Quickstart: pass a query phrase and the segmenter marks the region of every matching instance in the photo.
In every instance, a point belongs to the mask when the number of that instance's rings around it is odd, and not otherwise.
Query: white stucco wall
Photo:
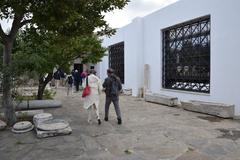
[[[124,41],[124,37],[125,29],[123,28],[117,30],[116,34],[109,38],[110,37],[105,37],[103,40],[103,41],[102,45],[107,48],[111,45]],[[109,65],[108,52],[105,54],[107,55],[102,58],[102,63],[101,61],[99,67],[100,67],[99,71],[100,69],[100,77],[103,81],[107,76],[106,70],[108,69]]]
[[[237,86],[240,81],[240,61],[240,51],[239,47],[240,43],[239,39],[240,35],[240,20],[238,16],[240,13],[240,0],[180,0],[180,1],[162,9],[145,17],[136,19],[130,24],[118,30],[116,35],[104,41],[104,46],[108,46],[120,42],[125,41],[125,50],[125,88],[133,88],[133,95],[137,96],[138,88],[143,87],[143,70],[144,64],[149,64],[150,68],[150,92],[163,94],[177,97],[181,100],[199,100],[224,103],[235,105],[235,115],[240,115],[240,87]],[[162,89],[162,36],[161,30],[167,27],[207,15],[211,15],[211,61],[210,94],[202,94],[170,90]],[[100,64],[101,68],[105,70],[101,77],[106,76],[106,70],[108,66],[108,58],[104,58],[103,62]]]
[[[124,84],[123,83],[124,88],[131,88],[132,90],[133,96],[137,96],[139,88],[143,86],[143,80],[142,82],[143,74],[143,43],[143,23],[142,18],[135,18],[132,23],[123,28],[119,29],[116,34],[109,39],[109,38],[104,39],[103,44],[103,46],[107,47],[114,44],[124,41],[124,75],[125,79]],[[102,69],[101,80],[102,78],[107,76],[106,74],[106,70],[108,67],[108,56],[106,56],[103,61],[102,64]]]
[[[151,92],[161,93],[167,95],[176,96],[181,100],[202,100],[232,104],[236,105],[235,112],[236,116],[240,114],[240,88],[236,86],[240,80],[240,75],[238,74],[240,66],[239,60],[240,56],[238,46],[239,42],[238,38],[240,35],[240,22],[237,18],[240,12],[240,1],[236,0],[200,0],[182,0],[174,4],[148,16],[144,17],[144,52],[145,56],[144,61],[145,64],[150,64],[151,69],[150,88]],[[161,30],[167,27],[193,19],[204,16],[206,15],[211,15],[211,70],[210,85],[211,89],[210,94],[201,94],[182,92],[162,89],[161,74],[162,76],[162,43]]]

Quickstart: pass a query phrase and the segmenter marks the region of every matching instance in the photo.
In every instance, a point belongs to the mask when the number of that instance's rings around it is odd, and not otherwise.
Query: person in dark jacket
[[[64,86],[65,74],[63,70],[64,69],[59,68],[58,71],[59,69],[60,81],[60,85],[63,86]]]
[[[60,79],[60,73],[58,69],[56,72],[55,71],[53,75],[55,86],[55,88],[58,88]]]
[[[110,68],[110,69],[107,70],[107,74],[108,76],[105,80],[103,84],[103,87],[105,91],[106,96],[105,107],[105,116],[104,120],[107,121],[108,121],[109,107],[111,103],[112,102],[113,102],[115,110],[117,116],[118,124],[122,124],[122,120],[121,115],[119,104],[119,94],[122,89],[122,85],[119,77],[118,77],[114,74],[114,70]]]
[[[75,69],[74,76],[74,83],[76,87],[76,91],[79,91],[80,79],[81,79],[80,74],[77,69],[76,71]]]
[[[67,95],[69,95],[69,91],[72,95],[73,93],[73,79],[72,75],[68,75],[66,80],[65,84],[67,84]],[[70,91],[71,89],[71,93]]]

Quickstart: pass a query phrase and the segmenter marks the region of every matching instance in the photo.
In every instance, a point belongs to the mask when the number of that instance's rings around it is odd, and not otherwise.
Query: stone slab
[[[18,122],[14,124],[13,129],[16,130],[24,130],[28,129],[32,127],[32,123],[28,121],[20,121],[22,122]]]
[[[176,97],[169,96],[158,94],[146,93],[145,97],[145,101],[154,103],[161,104],[173,107],[173,106],[177,106],[178,104],[178,98]]]
[[[35,128],[37,135],[38,138],[42,138],[51,137],[57,136],[68,135],[72,133],[72,130],[70,126],[67,126],[69,127],[63,129],[50,131],[43,131],[36,128]]]
[[[1,120],[0,121],[0,130],[4,130],[6,127],[7,126],[6,123]]]
[[[37,129],[44,131],[49,131],[62,130],[68,127],[69,127],[69,123],[63,120],[59,119],[50,119],[52,120],[43,121],[42,123],[38,124]]]
[[[186,102],[182,101],[181,103],[181,107],[186,110],[202,113],[203,113],[220,117],[225,118],[233,118],[234,116],[234,105],[232,105],[220,103],[205,102],[201,101],[192,101]]]
[[[58,108],[62,106],[62,105],[61,101],[53,100],[32,100],[28,101],[22,101],[20,104],[16,105],[16,109],[18,110],[31,109],[38,109],[53,108]]]
[[[26,110],[24,111],[17,111],[16,114],[17,118],[29,117],[33,117],[38,114],[43,113],[45,112],[42,110]]]
[[[42,110],[25,110],[23,111],[16,111],[15,114],[16,112],[16,117],[19,118],[30,118],[34,117],[34,115],[42,113],[44,113],[44,111]],[[3,118],[4,118],[4,113],[0,113],[0,117]]]
[[[132,89],[123,89],[123,93],[124,95],[131,96],[132,94]]]
[[[45,121],[53,119],[53,117],[51,113],[42,113],[35,115],[33,118],[33,122],[35,126],[39,126],[37,125]]]
[[[21,130],[16,130],[13,128],[12,127],[12,132],[15,133],[19,134],[28,132],[32,130],[33,130],[34,126],[33,125],[27,129]]]
[[[45,119],[50,119],[48,118],[52,119],[52,117],[53,117],[51,113],[39,113],[41,114],[36,114],[33,118],[38,121],[38,120]]]

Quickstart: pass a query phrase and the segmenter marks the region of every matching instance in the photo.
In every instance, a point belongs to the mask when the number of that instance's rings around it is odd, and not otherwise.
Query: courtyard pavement
[[[63,104],[63,108],[45,110],[45,112],[50,112],[57,118],[63,118],[69,122],[73,130],[71,135],[46,138],[44,139],[38,139],[34,131],[24,134],[14,134],[8,129],[4,131],[0,131],[0,160],[95,160],[240,160],[240,122],[235,120],[217,118],[202,114],[185,111],[179,108],[174,108],[146,102],[141,99],[128,96],[120,96],[120,103],[123,122],[122,126],[117,124],[114,108],[111,103],[109,121],[107,122],[103,121],[100,127],[95,120],[91,125],[87,123],[87,112],[82,108],[83,102],[79,92],[72,95],[67,96],[66,91],[63,87],[57,90],[56,99],[61,100]],[[104,94],[101,95],[101,117],[103,120],[104,102]]]

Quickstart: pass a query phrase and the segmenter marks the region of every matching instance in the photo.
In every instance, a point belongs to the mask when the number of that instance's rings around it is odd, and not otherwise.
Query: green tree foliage
[[[128,2],[128,0],[0,0],[0,19],[13,19],[13,23],[9,33],[5,33],[2,28],[0,23],[0,42],[4,45],[3,60],[3,66],[7,68],[11,67],[12,61],[12,53],[14,41],[16,37],[19,30],[23,28],[27,28],[33,26],[42,32],[50,32],[61,35],[66,37],[73,36],[82,36],[91,35],[95,29],[99,30],[98,35],[110,35],[115,31],[112,30],[104,19],[103,13],[111,11],[115,9],[122,9]],[[11,78],[11,74],[6,74],[7,72],[3,74],[3,106],[5,110],[5,118],[8,124],[11,125],[16,121],[15,113],[12,101],[11,94]],[[34,58],[45,61],[39,57],[34,56]]]
[[[112,33],[112,30],[104,19],[103,13],[111,11],[115,9],[121,9],[127,4],[128,0],[90,0],[86,1],[82,0],[2,0],[0,3],[0,18],[13,19],[16,24],[12,26],[19,29],[24,25],[29,23],[33,24],[42,30],[55,31],[64,35],[73,35],[87,33],[91,33],[97,28],[101,28],[101,34],[107,34]]]
[[[95,63],[101,60],[105,53],[106,49],[101,46],[101,41],[98,36],[94,34],[81,36],[77,36],[68,38],[59,36],[51,32],[41,32],[33,28],[23,31],[17,38],[17,44],[15,48],[16,52],[13,57],[13,64],[15,72],[18,72],[18,75],[28,72],[29,73],[33,72],[37,73],[39,81],[39,90],[38,99],[42,98],[43,91],[46,85],[51,79],[52,72],[54,67],[58,66],[66,71],[68,70],[73,61],[77,58],[81,58],[83,62],[88,63],[88,62]],[[49,78],[43,78],[47,73]]]

